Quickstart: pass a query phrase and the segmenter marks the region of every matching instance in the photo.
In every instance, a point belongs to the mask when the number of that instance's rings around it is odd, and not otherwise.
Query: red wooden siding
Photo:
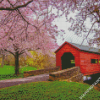
[[[98,73],[100,73],[100,64],[99,63],[95,64],[97,63],[93,64],[91,63],[91,59],[100,59],[100,55],[92,53],[81,51],[80,52],[80,65],[81,71],[84,75],[88,75]]]
[[[79,66],[80,61],[78,60],[80,60],[79,57],[79,51],[75,48],[69,44],[67,44],[63,45],[63,46],[60,50],[56,52],[56,66],[60,66],[60,69],[62,69],[61,59],[62,55],[66,52],[71,52],[73,54],[75,61],[75,66]]]

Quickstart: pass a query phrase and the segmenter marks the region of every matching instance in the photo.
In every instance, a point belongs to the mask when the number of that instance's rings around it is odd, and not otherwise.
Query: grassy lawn
[[[60,81],[54,81],[52,82],[38,82],[23,84],[10,87],[5,88],[0,90],[0,100],[80,100],[79,97],[91,86],[84,84],[72,82]],[[82,99],[83,100],[100,100],[100,92],[99,92],[96,90],[93,89],[89,91]]]
[[[4,65],[2,69],[0,66],[0,80],[9,79],[16,78],[23,77],[23,75],[24,71],[36,70],[38,70],[34,67],[29,66],[20,68],[19,73],[20,71],[20,75],[18,76],[14,75],[15,71],[15,67],[14,66]]]
[[[75,60],[71,60],[71,64],[75,64]]]

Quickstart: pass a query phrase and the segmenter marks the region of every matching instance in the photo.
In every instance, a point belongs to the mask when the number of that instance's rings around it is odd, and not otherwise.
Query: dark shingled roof
[[[77,44],[65,41],[55,52],[55,53],[59,51],[62,47],[64,45],[67,43],[68,43],[80,50],[93,53],[100,54],[100,50],[96,48],[84,45]]]
[[[76,43],[67,42],[74,46],[80,49],[81,50],[90,52],[99,53],[100,55],[100,50],[96,48],[83,45],[75,44]]]

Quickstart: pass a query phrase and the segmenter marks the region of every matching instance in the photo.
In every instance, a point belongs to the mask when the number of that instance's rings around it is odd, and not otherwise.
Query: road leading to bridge
[[[11,79],[3,80],[0,81],[0,88],[8,87],[20,84],[33,82],[44,81],[48,81],[49,77],[49,74],[40,74],[42,75],[38,75],[24,78]]]

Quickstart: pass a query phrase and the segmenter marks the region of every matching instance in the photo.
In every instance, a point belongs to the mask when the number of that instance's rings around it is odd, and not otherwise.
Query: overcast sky
[[[59,46],[66,41],[69,42],[76,43],[77,44],[81,44],[83,40],[83,38],[76,35],[75,34],[73,31],[69,31],[68,29],[71,24],[72,23],[66,22],[66,18],[63,16],[60,18],[55,20],[54,23],[55,24],[58,26],[58,29],[66,30],[65,31],[66,34],[64,34],[64,39],[62,42],[60,35],[57,39],[57,42]],[[87,41],[85,39],[83,45],[88,45]],[[90,26],[90,24],[88,21],[87,26]],[[92,37],[94,36],[90,36],[88,37]],[[73,14],[70,15],[73,16]],[[95,44],[94,47],[96,47]]]
[[[63,15],[63,17],[59,19],[56,19],[54,23],[56,23],[56,24],[58,27],[58,29],[66,30],[65,31],[66,34],[64,34],[64,41],[62,41],[60,35],[57,39],[58,46],[59,45],[60,45],[64,42],[66,41],[80,44],[80,43],[82,40],[82,38],[81,38],[76,35],[75,35],[73,31],[69,31],[68,29],[71,24],[67,22],[66,23],[66,19]]]

